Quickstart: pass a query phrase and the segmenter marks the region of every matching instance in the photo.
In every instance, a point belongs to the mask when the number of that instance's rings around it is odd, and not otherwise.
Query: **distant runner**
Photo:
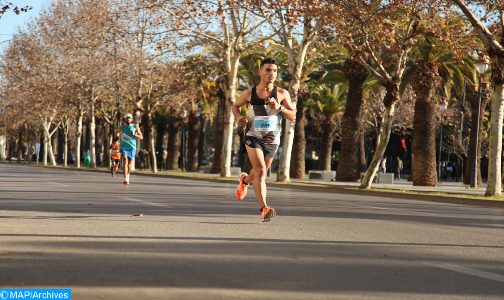
[[[260,216],[263,222],[267,222],[276,215],[275,209],[267,205],[266,198],[266,176],[280,143],[281,127],[283,117],[289,120],[294,121],[296,117],[296,111],[291,101],[288,91],[274,86],[278,70],[276,60],[267,58],[261,62],[259,71],[260,79],[260,83],[256,86],[243,92],[240,97],[232,107],[232,111],[240,126],[246,126],[244,140],[248,156],[252,164],[252,169],[250,175],[246,173],[241,173],[238,186],[236,190],[236,199],[243,200],[246,196],[249,183],[253,183],[254,189],[260,208]],[[248,104],[247,111],[248,116],[245,117],[241,115],[241,108]]]
[[[111,169],[112,177],[114,177],[117,172],[119,165],[121,157],[119,137],[115,136],[113,140],[113,144],[112,144],[110,152],[111,164]]]
[[[143,140],[143,136],[138,124],[134,125],[132,124],[133,118],[131,114],[126,114],[123,119],[123,123],[121,127],[120,150],[123,160],[124,179],[123,184],[129,184],[129,179],[131,164],[131,162],[134,158],[136,154],[136,139]]]

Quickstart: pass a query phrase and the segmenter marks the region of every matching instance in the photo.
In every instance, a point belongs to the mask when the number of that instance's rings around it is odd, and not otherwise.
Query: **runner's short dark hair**
[[[269,64],[277,65],[277,61],[274,59],[270,58],[266,58],[261,61],[260,67],[261,69],[264,65]]]

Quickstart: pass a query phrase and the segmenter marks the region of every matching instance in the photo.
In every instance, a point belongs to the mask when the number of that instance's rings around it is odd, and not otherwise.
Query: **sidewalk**
[[[383,184],[373,183],[371,187],[377,189],[388,189],[403,191],[430,192],[445,193],[460,194],[475,195],[484,196],[486,188],[486,184],[483,184],[482,187],[475,189],[470,189],[470,187],[462,182],[451,182],[449,181],[445,182],[441,181],[437,187],[413,186],[412,182],[405,180],[400,180],[394,179],[394,184]],[[313,183],[320,183],[330,185],[346,187],[353,187],[358,188],[361,182],[323,182],[320,180],[305,180],[293,179],[294,182]]]

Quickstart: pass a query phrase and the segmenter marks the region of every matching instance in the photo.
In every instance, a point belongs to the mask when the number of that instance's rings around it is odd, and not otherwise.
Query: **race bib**
[[[254,131],[267,132],[277,131],[278,127],[278,117],[276,116],[256,116],[255,118],[254,116],[253,129]]]
[[[132,141],[132,137],[131,137],[125,133],[124,132],[121,136],[122,141],[126,143],[130,143]]]

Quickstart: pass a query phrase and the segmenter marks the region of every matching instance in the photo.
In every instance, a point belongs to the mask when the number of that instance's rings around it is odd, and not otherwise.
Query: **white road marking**
[[[163,207],[166,205],[162,204],[153,202],[150,202],[139,199],[127,197],[125,197],[126,200],[143,204],[151,206],[159,207]]]
[[[69,187],[69,185],[64,184],[56,182],[46,182],[46,184],[51,184],[56,185],[62,187]]]
[[[504,282],[504,276],[499,274],[479,270],[460,266],[451,264],[437,264],[433,266],[440,268],[448,270],[473,276],[491,280],[500,282]]]

